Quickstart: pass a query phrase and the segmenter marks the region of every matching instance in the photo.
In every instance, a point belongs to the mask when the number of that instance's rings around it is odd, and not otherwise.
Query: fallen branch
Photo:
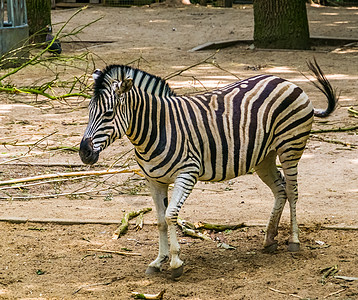
[[[163,299],[163,296],[166,290],[162,290],[162,291],[156,294],[145,294],[136,292],[132,292],[132,296],[136,298],[137,299],[142,299],[155,300],[159,300]]]
[[[0,162],[0,165],[15,165],[13,164],[8,164],[11,162],[22,159],[23,158],[26,156],[27,157],[33,157],[34,155],[23,154],[22,156],[21,154],[21,156],[10,159]],[[25,164],[28,165],[30,164]]]
[[[70,219],[48,218],[50,219],[42,218],[33,218],[19,217],[3,216],[0,218],[0,222],[17,223],[46,223],[66,225],[87,224],[115,225],[121,222],[120,220],[105,220],[83,219]],[[342,231],[340,230],[349,231],[358,231],[358,226],[333,226],[329,225],[327,226],[323,225],[319,226],[318,230],[327,230]],[[246,227],[251,228],[264,228],[268,225],[257,223],[253,223],[251,224],[247,224]],[[147,221],[146,225],[152,226],[156,226],[159,224],[155,221]],[[298,226],[303,229],[308,229],[313,227]],[[280,225],[279,228],[283,228]]]
[[[358,277],[341,276],[338,275],[339,276],[334,276],[334,278],[344,280],[349,282],[354,281],[358,281]]]
[[[269,287],[269,290],[282,294],[287,294],[287,292],[282,291]]]
[[[304,297],[298,296],[300,295],[290,293],[288,292],[282,291],[269,287],[268,289],[274,292],[282,294],[287,295],[301,299],[304,299]]]
[[[219,51],[219,49],[212,54],[210,55],[206,58],[194,64],[177,71],[172,73],[168,75],[163,78],[164,80],[168,80],[174,77],[179,76],[184,72],[189,70],[193,68],[202,64],[204,64],[208,63],[208,60],[214,57]]]
[[[196,229],[201,229],[212,230],[222,232],[220,231],[231,230],[235,230],[246,227],[248,226],[244,223],[237,224],[233,225],[227,225],[213,224],[204,222],[201,222],[193,224]]]
[[[342,145],[348,147],[357,147],[357,145],[356,144],[352,144],[344,142],[337,140],[327,139],[320,137],[316,135],[311,135],[311,137],[319,140],[325,142],[335,144]]]
[[[324,297],[322,298],[325,299],[338,294],[343,292],[347,289],[346,288],[342,288],[344,289],[341,289],[335,292],[331,293]]]
[[[354,107],[349,107],[348,109],[348,113],[352,114],[353,116],[358,117],[358,111],[354,109],[352,108]]]
[[[205,222],[191,223],[185,220],[178,218],[178,223],[180,226],[184,226],[194,230],[203,229],[217,231],[222,232],[220,231],[231,230],[236,230],[241,228],[248,227],[249,226],[244,223],[230,225],[220,224],[213,224]]]
[[[84,285],[82,286],[72,293],[73,295],[77,293],[83,289],[86,288],[98,286],[104,285],[108,285],[116,281],[118,281],[123,279],[126,277],[113,277],[115,278],[110,278],[109,281],[101,283],[99,283]]]
[[[324,225],[320,226],[320,229],[331,230],[358,230],[358,226],[348,226],[350,225],[346,226],[332,225]]]
[[[327,284],[326,283],[327,278],[332,277],[339,271],[338,269],[338,265],[335,265],[330,267],[322,269],[320,272],[322,274],[321,283],[323,285]]]
[[[91,77],[87,75],[89,70],[93,69],[94,62],[91,55],[88,51],[79,55],[72,56],[56,55],[51,56],[45,55],[51,47],[58,39],[63,40],[75,36],[80,33],[85,29],[101,19],[101,17],[84,25],[76,26],[75,28],[64,33],[66,26],[82,11],[88,7],[79,8],[59,29],[51,41],[36,44],[32,43],[25,43],[25,45],[16,49],[12,50],[0,57],[0,69],[4,66],[18,60],[18,55],[22,53],[29,53],[28,58],[19,66],[4,74],[0,74],[0,92],[15,94],[28,94],[35,95],[37,100],[37,96],[42,96],[50,100],[62,101],[70,106],[72,105],[63,100],[73,97],[91,98],[88,93],[92,83],[89,79]],[[52,75],[53,79],[38,86],[34,83],[29,86],[18,87],[12,84],[9,78],[29,66],[38,66],[45,67]],[[67,68],[83,69],[75,64],[78,60],[81,64],[86,63],[85,69],[83,74],[79,76],[73,76],[67,80],[60,80],[60,75],[64,67],[68,75],[72,72],[67,72]],[[43,33],[44,29],[34,34],[34,35]],[[43,79],[37,79],[36,82],[41,82]],[[62,92],[58,91],[60,88]]]
[[[71,178],[67,178],[51,180],[26,184],[21,184],[17,185],[7,186],[0,188],[0,192],[1,190],[16,189],[20,189],[35,186],[45,184],[62,183],[62,182],[71,181],[81,180],[90,177],[88,176],[78,176],[80,177]]]
[[[139,214],[136,220],[135,230],[137,231],[142,229],[144,224],[144,214],[143,212]]]
[[[101,189],[96,189],[98,190],[92,189],[84,191],[74,192],[70,192],[51,194],[34,195],[30,196],[12,196],[8,195],[7,197],[1,196],[0,195],[0,199],[11,200],[28,200],[32,199],[51,198],[56,198],[62,196],[69,196],[73,197],[81,195],[103,192],[108,190],[108,188],[105,188]],[[96,195],[91,195],[92,198]],[[103,198],[103,195],[99,196]]]
[[[341,127],[337,128],[325,129],[311,130],[310,134],[320,133],[337,132],[342,132],[358,130],[358,126],[352,126],[350,127]]]
[[[77,219],[67,219],[51,218],[45,219],[47,218],[37,218],[15,217],[7,216],[0,218],[0,222],[5,222],[18,224],[27,223],[51,224],[69,225],[88,224],[110,225],[118,224],[120,220],[109,220],[81,219],[75,218]]]
[[[99,252],[108,253],[120,255],[125,256],[141,256],[141,254],[139,253],[128,252],[118,251],[109,250],[101,249],[87,249],[84,251],[88,251]]]
[[[182,231],[184,234],[195,238],[199,238],[204,240],[213,241],[209,236],[202,233],[192,228],[191,229],[192,224],[187,222],[186,221],[179,218],[177,218],[177,224],[181,227]]]
[[[90,171],[73,172],[63,173],[48,174],[22,178],[14,179],[10,180],[0,181],[0,186],[9,185],[27,182],[37,181],[55,178],[73,177],[84,176],[101,176],[114,174],[127,173],[131,173],[140,174],[140,170],[136,169],[122,169],[116,170],[118,169],[114,169],[112,170]]]
[[[46,139],[53,135],[57,133],[59,131],[55,131],[41,138],[35,142],[30,144],[22,145],[30,147],[28,151],[24,154],[22,155],[18,158],[16,158],[9,160],[1,162],[0,161],[0,165],[5,163],[11,161],[22,158],[28,155],[35,147]]]
[[[53,135],[57,133],[59,131],[55,131],[41,138],[35,142],[31,144],[27,144],[23,146],[29,146],[29,150],[24,154],[19,157],[20,158],[15,158],[8,160],[0,162],[0,165],[15,160],[20,159],[28,155],[35,147],[46,139]]]
[[[73,97],[78,97],[91,98],[91,96],[87,94],[83,93],[70,93],[64,94],[57,96],[53,96],[48,93],[45,92],[38,89],[32,88],[24,88],[8,87],[0,86],[0,92],[3,92],[11,94],[21,94],[19,93],[31,94],[39,96],[43,96],[51,100],[58,100]]]
[[[120,226],[115,231],[112,238],[114,239],[118,239],[120,236],[124,234],[128,231],[129,221],[130,220],[136,217],[141,214],[144,214],[148,212],[152,211],[152,208],[146,208],[139,210],[126,213],[122,219],[121,222]]]
[[[76,11],[64,24],[56,34],[53,39],[47,46],[46,48],[41,51],[36,55],[30,59],[28,60],[20,66],[13,69],[9,72],[4,75],[0,76],[0,83],[6,78],[18,72],[22,69],[29,65],[33,65],[43,54],[47,52],[52,45],[59,36],[60,34],[72,19],[78,14],[85,9],[87,9],[87,6],[85,6]]]
[[[52,147],[49,147],[48,150],[53,151],[57,151],[59,150],[73,152],[79,152],[79,147],[69,146],[56,146]]]

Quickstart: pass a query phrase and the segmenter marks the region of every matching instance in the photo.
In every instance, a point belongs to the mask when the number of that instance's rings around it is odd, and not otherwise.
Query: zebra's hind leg
[[[290,208],[290,237],[288,243],[288,250],[292,252],[299,251],[300,247],[299,234],[299,230],[296,217],[296,204],[298,199],[297,178],[298,173],[297,172],[297,163],[293,165],[291,164],[287,165],[287,164],[283,162],[282,165],[286,180],[286,191]]]
[[[281,173],[276,166],[276,152],[272,151],[266,157],[259,165],[255,167],[256,172],[262,181],[270,188],[274,195],[275,199],[274,206],[271,213],[270,218],[268,223],[264,240],[264,252],[274,252],[277,248],[277,242],[275,239],[278,233],[278,227],[279,223],[282,213],[284,207],[287,199],[285,188],[285,181]]]
[[[146,271],[146,274],[150,275],[161,271],[163,263],[165,263],[169,258],[168,230],[168,227],[165,219],[165,215],[168,204],[168,185],[155,182],[156,181],[149,180],[150,189],[155,204],[157,215],[158,226],[159,234],[159,253],[157,257],[154,261],[150,263]]]

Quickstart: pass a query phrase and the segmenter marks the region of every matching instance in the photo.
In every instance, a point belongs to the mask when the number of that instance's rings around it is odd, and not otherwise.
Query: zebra
[[[147,180],[156,209],[159,234],[159,252],[157,258],[149,264],[146,273],[151,274],[161,271],[165,262],[170,259],[171,277],[177,280],[183,273],[183,262],[179,256],[180,249],[176,233],[176,223],[179,211],[197,181],[223,181],[242,175],[253,169],[264,183],[271,189],[275,199],[264,237],[264,251],[274,252],[279,245],[275,239],[278,233],[278,225],[287,199],[290,207],[290,235],[288,243],[288,251],[299,251],[300,246],[298,225],[296,220],[297,184],[297,166],[305,148],[310,132],[314,116],[325,117],[331,114],[335,109],[338,97],[316,61],[307,65],[318,81],[313,83],[323,92],[329,104],[325,110],[314,109],[306,93],[296,85],[284,79],[270,75],[259,75],[233,83],[213,91],[191,96],[178,96],[169,86],[165,80],[141,70],[123,65],[110,65],[101,71],[97,69],[93,75],[94,81],[93,95],[89,104],[89,121],[81,142],[79,154],[84,164],[93,164],[97,162],[100,153],[114,141],[126,135],[134,146],[136,160]],[[168,184],[174,184],[172,195],[168,201]],[[277,156],[282,166],[282,173],[276,166]]]

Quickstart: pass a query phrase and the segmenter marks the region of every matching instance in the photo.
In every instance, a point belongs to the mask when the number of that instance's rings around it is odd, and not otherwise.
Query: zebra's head
[[[130,91],[133,85],[133,81],[129,73],[114,71],[108,67],[103,71],[97,70],[92,74],[95,82],[93,95],[89,105],[89,121],[80,145],[79,154],[83,163],[88,164],[93,164],[97,162],[99,157],[99,153],[111,144],[115,140],[122,137],[125,133],[128,126],[127,111],[125,101],[125,94]]]

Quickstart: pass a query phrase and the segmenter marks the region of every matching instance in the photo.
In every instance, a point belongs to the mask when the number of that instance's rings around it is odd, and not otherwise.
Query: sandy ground
[[[299,188],[298,219],[301,230],[302,251],[294,254],[287,252],[285,244],[288,236],[288,210],[284,211],[278,249],[274,254],[262,254],[263,227],[256,226],[213,236],[234,246],[236,250],[217,249],[217,243],[192,239],[179,233],[182,252],[186,265],[184,275],[179,282],[170,281],[168,270],[155,277],[145,277],[144,272],[148,263],[157,256],[157,236],[154,211],[146,214],[144,230],[136,231],[132,225],[129,232],[118,240],[110,239],[117,225],[92,224],[72,225],[35,223],[31,220],[105,221],[118,223],[125,212],[153,206],[145,182],[136,175],[119,175],[57,182],[12,189],[0,189],[0,220],[30,220],[24,223],[0,222],[0,299],[129,299],[132,292],[156,293],[165,289],[164,299],[306,299],[356,299],[358,295],[358,281],[350,282],[330,276],[322,283],[323,269],[337,266],[337,275],[358,277],[357,231],[324,229],[330,227],[358,228],[358,144],[357,131],[316,133],[310,139],[299,167]],[[88,72],[112,63],[125,64],[140,59],[134,65],[163,77],[212,56],[215,51],[187,52],[194,47],[205,42],[238,39],[253,39],[253,12],[251,7],[237,6],[231,9],[195,7],[179,8],[150,7],[132,8],[109,8],[95,6],[83,11],[66,27],[66,31],[101,17],[99,21],[87,28],[71,42],[63,43],[64,55],[81,53],[87,50],[92,52],[93,64]],[[87,121],[87,100],[70,100],[69,104],[35,102],[33,97],[0,94],[0,163],[0,180],[60,172],[104,170],[122,156],[116,166],[128,165],[135,169],[129,142],[123,138],[102,153],[98,167],[83,166],[76,152],[58,150],[58,148],[78,146]],[[349,106],[357,109],[358,47],[318,47],[310,51],[272,51],[250,50],[248,44],[222,50],[209,59],[220,65],[220,69],[211,64],[202,64],[168,81],[180,93],[194,92],[204,87],[211,89],[234,81],[261,73],[277,75],[289,79],[304,89],[316,107],[325,107],[324,97],[299,72],[307,73],[306,60],[315,56],[330,81],[341,93],[340,104],[334,114],[326,119],[315,119],[314,130],[356,126],[358,121],[348,113]],[[266,224],[273,202],[271,193],[254,173],[223,183],[199,183],[181,210],[180,216],[192,222],[204,221],[225,224],[245,223],[251,225]],[[311,36],[358,38],[358,9],[340,8],[308,7]],[[49,70],[38,66],[29,68],[12,78],[13,83],[30,85],[37,81],[44,81],[52,75]],[[92,248],[113,250],[130,249],[142,256],[123,256],[87,251]],[[76,10],[53,10],[52,23],[65,22]],[[64,76],[80,75],[87,63],[83,62],[78,71],[65,71]],[[26,153],[32,149],[26,157],[10,161]]]

